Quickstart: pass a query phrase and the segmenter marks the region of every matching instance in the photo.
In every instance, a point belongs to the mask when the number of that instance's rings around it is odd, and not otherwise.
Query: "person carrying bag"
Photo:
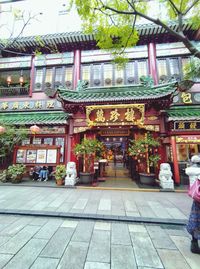
[[[190,168],[190,174],[191,172],[191,168],[194,167],[194,174],[196,174],[195,180],[190,186],[188,192],[188,194],[193,200],[192,206],[188,222],[186,228],[188,232],[192,236],[191,245],[190,249],[192,253],[199,254],[200,254],[200,249],[198,244],[198,240],[200,240],[200,156],[196,155],[191,158],[192,164]],[[197,168],[199,168],[199,172],[197,176]],[[188,174],[186,168],[186,174],[190,175]]]

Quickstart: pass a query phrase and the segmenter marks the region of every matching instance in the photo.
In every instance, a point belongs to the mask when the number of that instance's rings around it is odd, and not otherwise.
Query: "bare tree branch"
[[[196,5],[199,1],[200,0],[195,0],[193,4],[189,7],[188,8],[183,14],[184,15],[185,15]]]

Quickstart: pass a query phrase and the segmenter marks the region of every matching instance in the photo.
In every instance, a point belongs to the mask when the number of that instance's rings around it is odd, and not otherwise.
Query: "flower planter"
[[[155,185],[155,174],[151,173],[153,174],[142,173],[139,173],[140,179],[140,183],[148,185]]]
[[[56,184],[59,186],[63,185],[63,180],[61,179],[57,180],[56,179]]]
[[[22,181],[23,175],[24,174],[20,174],[20,175],[15,176],[17,177],[12,177],[11,180],[11,182],[15,184],[16,183],[20,183]]]
[[[91,184],[93,182],[94,174],[95,173],[90,173],[80,172],[80,183],[87,184]]]

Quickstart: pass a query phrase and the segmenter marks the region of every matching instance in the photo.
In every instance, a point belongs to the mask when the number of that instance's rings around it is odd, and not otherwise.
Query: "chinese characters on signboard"
[[[144,111],[145,109],[144,104],[131,104],[129,105],[113,105],[91,106],[87,106],[86,108],[86,112],[87,122],[88,126],[100,126],[121,125],[143,125],[144,123]]]
[[[182,121],[178,121],[174,122],[174,130],[178,131],[185,130],[189,130],[187,131],[193,130],[200,129],[200,122],[194,121],[190,121],[186,122]]]
[[[55,100],[37,100],[33,101],[21,101],[7,102],[9,101],[0,102],[0,112],[13,111],[20,111],[39,110],[51,110],[61,108],[61,104],[59,101]]]
[[[189,136],[184,135],[182,136],[177,136],[176,138],[176,142],[179,143],[200,143],[200,135],[187,135]]]

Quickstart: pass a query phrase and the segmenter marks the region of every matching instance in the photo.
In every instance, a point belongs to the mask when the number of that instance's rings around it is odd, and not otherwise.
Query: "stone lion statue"
[[[65,185],[72,186],[74,186],[77,182],[78,181],[76,167],[76,163],[74,162],[69,162],[67,163],[66,174],[65,181]]]
[[[174,189],[174,182],[172,178],[172,173],[171,168],[169,163],[162,163],[160,166],[159,176],[160,184],[161,187],[164,188],[170,189]]]

